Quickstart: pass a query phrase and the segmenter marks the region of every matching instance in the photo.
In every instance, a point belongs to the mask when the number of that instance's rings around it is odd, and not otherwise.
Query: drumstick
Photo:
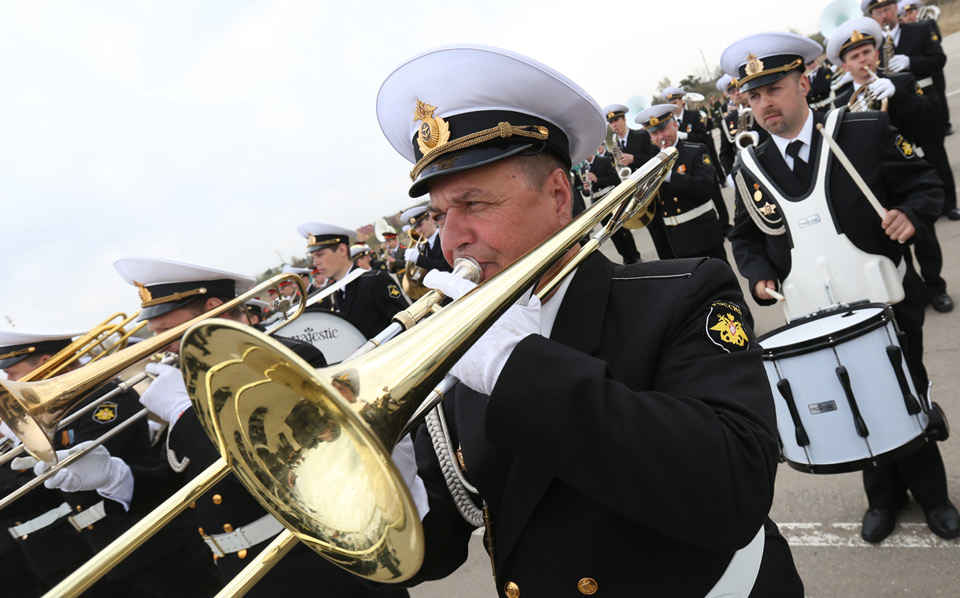
[[[779,293],[772,288],[766,287],[765,290],[766,292],[777,300],[782,302],[785,301],[785,296]]]

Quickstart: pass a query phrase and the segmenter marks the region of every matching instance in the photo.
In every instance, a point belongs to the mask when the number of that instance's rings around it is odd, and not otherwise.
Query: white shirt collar
[[[428,238],[427,243],[429,246],[432,250],[434,246],[439,234],[439,229],[438,229]]]
[[[898,23],[895,28],[891,28],[890,34],[896,46],[899,42],[899,40],[901,29]]]
[[[814,119],[812,109],[808,108],[808,112],[806,120],[798,136],[794,138],[787,138],[776,135],[771,135],[776,146],[786,162],[788,167],[793,168],[793,157],[786,153],[787,146],[794,140],[799,140],[804,143],[799,153],[799,157],[809,164],[810,149],[812,140]]]

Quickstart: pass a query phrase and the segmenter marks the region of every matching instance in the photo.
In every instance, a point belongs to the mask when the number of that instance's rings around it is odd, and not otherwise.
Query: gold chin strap
[[[33,346],[21,349],[4,354],[0,355],[0,360],[8,359],[14,357],[21,355],[32,353],[37,349]]]
[[[779,67],[762,70],[749,75],[738,81],[738,87],[742,87],[746,83],[759,77],[777,73],[789,71],[797,68],[803,65],[803,61],[802,58],[798,58],[790,63]]]
[[[142,302],[141,308],[145,308],[166,303],[178,301],[192,296],[206,294],[208,290],[204,287],[183,292],[178,292],[164,297],[154,298]]]
[[[546,140],[549,135],[549,131],[546,127],[529,125],[515,126],[507,122],[500,122],[497,126],[470,134],[438,146],[422,157],[416,164],[410,175],[412,181],[418,177],[422,170],[432,163],[439,157],[445,154],[477,145],[498,138],[508,138],[514,136],[525,137],[540,140]]]

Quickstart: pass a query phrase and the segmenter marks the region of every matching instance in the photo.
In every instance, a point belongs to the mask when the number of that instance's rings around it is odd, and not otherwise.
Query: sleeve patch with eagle
[[[398,288],[396,284],[390,284],[387,288],[389,296],[392,298],[396,298],[400,296],[402,291]]]
[[[103,402],[96,407],[93,412],[92,418],[95,422],[103,424],[109,423],[117,419],[118,404],[114,402]]]
[[[895,142],[896,147],[905,158],[909,159],[915,157],[915,151],[911,143],[907,141],[900,135],[898,135]]]
[[[742,310],[738,305],[724,301],[713,301],[709,307],[705,325],[705,334],[711,342],[728,353],[746,350],[751,346],[746,329],[742,321]]]

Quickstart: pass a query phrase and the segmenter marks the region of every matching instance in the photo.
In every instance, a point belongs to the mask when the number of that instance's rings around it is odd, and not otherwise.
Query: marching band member
[[[371,270],[373,256],[370,247],[365,244],[355,244],[350,246],[350,257],[356,267],[366,270]]]
[[[893,41],[894,53],[889,65],[886,61],[886,57],[882,55],[881,67],[887,72],[900,72],[906,70],[915,75],[925,93],[934,96],[939,104],[946,136],[951,134],[949,111],[945,91],[945,81],[943,73],[946,57],[940,44],[940,34],[933,21],[922,21],[901,25],[897,16],[898,10],[896,0],[861,0],[861,8],[865,15],[871,16],[883,27],[889,27],[889,38]],[[947,196],[944,213],[957,208],[956,199]],[[955,219],[960,219],[959,212]]]
[[[387,270],[393,274],[399,274],[405,267],[404,253],[406,249],[399,241],[397,233],[391,230],[383,233]]]
[[[678,87],[667,87],[663,92],[665,100],[677,108],[676,121],[678,126],[677,137],[682,140],[702,144],[707,148],[710,164],[716,174],[714,185],[713,196],[714,205],[723,229],[726,234],[730,227],[730,220],[728,211],[722,197],[721,186],[726,184],[724,173],[718,159],[713,137],[707,128],[702,114],[696,110],[687,110],[684,98],[686,92]]]
[[[828,45],[827,51],[830,58],[852,75],[857,89],[865,85],[877,101],[887,100],[890,123],[904,134],[906,138],[919,144],[923,150],[923,158],[933,166],[945,187],[945,192],[948,196],[954,187],[952,170],[944,146],[943,130],[939,123],[937,104],[931,97],[923,92],[913,75],[908,72],[879,75],[872,70],[879,57],[878,50],[883,42],[883,31],[878,23],[869,17],[861,17],[847,22],[839,27]],[[946,290],[946,283],[941,276],[943,254],[934,227],[927,227],[917,239],[914,246],[916,256],[931,305],[937,312],[948,312],[953,309],[953,302]],[[854,92],[853,89],[837,98],[836,107],[846,106]]]
[[[334,310],[355,325],[367,338],[371,338],[389,325],[393,316],[409,305],[398,286],[388,274],[379,270],[370,270],[359,276],[341,289],[332,294]],[[350,238],[356,235],[355,231],[323,223],[304,223],[297,230],[308,242],[307,250],[320,274],[334,282],[344,279],[356,267],[349,255]]]
[[[45,487],[36,489],[4,510],[4,515],[17,515],[18,524],[9,528],[10,535],[16,535],[32,572],[48,590],[137,521],[143,513],[131,512],[118,517],[106,517],[105,497],[93,491],[78,489],[66,470],[45,481]],[[91,596],[163,597],[173,594],[217,590],[216,575],[210,563],[196,560],[204,547],[195,534],[189,517],[181,517],[114,569],[89,592]],[[60,459],[97,439],[141,410],[137,393],[131,390],[101,400],[104,395],[118,386],[110,382],[92,393],[70,412],[95,404],[93,411],[57,432],[54,447]],[[0,366],[11,380],[19,380],[45,363],[60,350],[66,348],[77,333],[42,329],[26,330],[0,331]],[[104,487],[112,488],[121,476],[110,464],[110,454],[121,456],[127,462],[151,467],[159,463],[150,443],[147,419],[142,420],[113,437],[83,459],[87,468],[102,471]],[[31,469],[39,475],[50,467],[31,457],[17,457],[11,463],[11,470]],[[44,511],[43,516],[27,518],[26,512]],[[62,371],[76,370],[80,365],[75,361]]]
[[[644,164],[648,159],[656,154],[656,150],[651,146],[649,135],[644,131],[636,131],[629,128],[626,123],[625,116],[629,110],[625,105],[619,104],[607,105],[603,110],[609,127],[616,136],[614,142],[618,144],[620,151],[619,161],[615,157],[611,148],[610,160],[616,172],[625,166],[632,172]],[[621,229],[614,234],[612,240],[616,249],[625,264],[641,262],[641,257],[631,230]],[[651,235],[663,235],[660,231],[650,228]]]
[[[788,547],[770,523],[764,548],[762,528],[771,503],[778,456],[774,411],[757,344],[740,328],[743,298],[730,268],[710,259],[615,265],[598,252],[588,257],[544,304],[535,298],[512,305],[451,370],[461,383],[444,399],[446,421],[456,454],[451,463],[478,489],[483,506],[498,596],[634,595],[747,597],[759,567],[756,596],[803,596]],[[429,212],[439,222],[446,260],[469,255],[480,262],[485,282],[571,221],[571,189],[568,170],[595,149],[603,137],[603,113],[585,91],[551,68],[503,49],[455,45],[423,53],[400,66],[382,85],[377,102],[380,125],[393,147],[414,165],[410,196],[430,195]],[[431,507],[424,518],[426,558],[413,583],[450,575],[465,559],[473,525],[463,521],[449,493],[425,425],[417,434],[418,469],[427,487]],[[468,287],[450,274],[431,273],[426,281],[457,297]],[[743,334],[703,333],[721,315],[734,319]],[[595,550],[599,529],[609,550]],[[449,131],[449,137],[430,135],[435,130]]]
[[[660,258],[709,257],[727,262],[726,252],[723,245],[724,235],[714,205],[715,177],[707,147],[702,144],[680,139],[675,109],[673,104],[659,104],[642,111],[635,119],[650,135],[655,147],[675,147],[680,155],[658,192],[656,218],[663,225],[668,246],[656,248]]]
[[[893,306],[899,328],[905,333],[904,352],[917,392],[926,392],[927,378],[922,359],[923,288],[909,261],[904,259],[905,245],[937,217],[942,199],[942,187],[933,169],[919,158],[882,112],[849,113],[831,112],[829,117],[813,112],[805,101],[810,82],[803,75],[803,65],[822,53],[820,45],[807,38],[790,33],[764,33],[743,38],[724,50],[720,64],[728,74],[735,75],[757,118],[772,136],[752,152],[741,152],[737,174],[737,211],[731,239],[737,264],[759,304],[769,305],[775,300],[766,289],[777,289],[779,280],[810,305],[795,317],[826,306],[822,284],[816,272],[819,256],[828,255],[835,271],[868,272],[863,265],[876,255],[891,260],[893,271],[901,273],[906,298]],[[862,537],[869,542],[880,542],[893,531],[897,511],[906,503],[908,489],[923,509],[930,529],[944,538],[960,537],[960,519],[948,496],[944,468],[936,444],[931,442],[895,463],[864,470],[863,476],[869,507],[863,519]],[[824,122],[843,150],[887,211],[881,220],[849,176],[821,177],[827,159],[837,171],[842,167],[827,154],[827,147],[813,126]],[[837,301],[887,301],[867,281],[843,280],[848,297],[837,296]],[[794,221],[812,211],[834,215],[805,226],[793,226]]]
[[[828,111],[833,100],[831,92],[833,72],[830,67],[824,64],[820,64],[819,57],[807,65],[807,71],[806,75],[810,83],[810,91],[807,98],[812,109],[824,112]]]
[[[740,93],[733,78],[726,74],[717,81],[718,90],[723,88],[730,98],[733,108],[723,116],[721,131],[721,146],[719,158],[727,178],[727,183],[732,189],[733,183],[731,175],[737,154],[741,148],[737,146],[737,136],[745,131],[740,131],[741,125],[741,110],[749,107],[748,102],[744,95]],[[754,117],[749,132],[753,138],[755,145],[762,143],[770,136],[757,122]]]
[[[436,224],[430,219],[425,206],[417,206],[404,211],[401,216],[401,220],[413,230],[420,234],[424,240],[419,246],[407,248],[404,253],[404,259],[406,264],[420,267],[427,271],[437,269],[444,271],[452,271],[451,267],[443,258],[442,242]]]

